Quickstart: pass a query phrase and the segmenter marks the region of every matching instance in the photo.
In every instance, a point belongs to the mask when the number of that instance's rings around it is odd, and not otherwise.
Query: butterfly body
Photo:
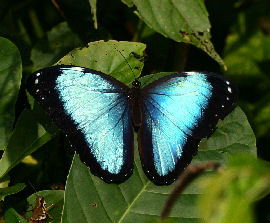
[[[225,111],[231,108],[236,99],[236,91],[234,85],[226,79],[214,74],[194,72],[176,74],[172,74],[157,80],[142,88],[139,80],[135,80],[130,88],[106,74],[86,68],[62,65],[43,69],[34,73],[28,80],[28,90],[47,112],[52,119],[67,136],[71,144],[79,154],[82,161],[90,168],[92,173],[98,176],[108,183],[119,183],[125,181],[131,174],[133,170],[134,149],[133,140],[133,125],[138,131],[138,146],[143,169],[146,175],[157,185],[171,184],[178,174],[191,162],[192,156],[196,153],[200,140],[212,133],[218,120],[225,115]]]
[[[137,80],[133,82],[132,83],[133,88],[132,86],[130,93],[128,97],[130,101],[131,107],[132,117],[133,125],[138,128],[141,126],[142,122],[142,109],[141,111],[142,105],[142,97],[140,87],[141,85],[139,81]]]

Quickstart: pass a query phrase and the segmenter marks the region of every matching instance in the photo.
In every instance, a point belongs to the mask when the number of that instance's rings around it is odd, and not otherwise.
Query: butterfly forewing
[[[130,89],[115,79],[100,72],[85,68],[61,65],[48,68],[38,71],[31,76],[28,81],[28,90],[47,112],[60,129],[65,133],[71,144],[79,154],[81,159],[86,165],[90,167],[92,173],[101,177],[104,181],[118,183],[123,181],[129,177],[132,172],[133,166],[133,131],[131,121],[129,101],[127,95]]]
[[[142,89],[143,104],[142,113],[143,120],[142,125],[139,131],[139,150],[143,168],[147,176],[156,184],[160,185],[172,183],[180,172],[191,162],[193,156],[197,151],[198,145],[201,139],[209,135],[214,129],[218,121],[232,105],[236,100],[235,88],[229,81],[224,78],[214,74],[191,72],[187,73],[173,74],[160,79],[154,82]]]

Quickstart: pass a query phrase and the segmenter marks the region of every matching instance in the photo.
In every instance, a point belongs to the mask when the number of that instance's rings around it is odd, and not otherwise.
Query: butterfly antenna
[[[36,194],[38,193],[33,185],[29,180],[28,182],[31,187],[32,187]]]
[[[31,182],[29,181],[28,182],[29,184],[33,189],[37,194],[37,192],[35,188]]]
[[[137,79],[134,73],[132,68],[125,57],[120,50],[119,50],[115,47],[114,46],[115,50],[117,50],[119,52],[124,59],[128,65],[133,75],[135,80],[137,80]]]

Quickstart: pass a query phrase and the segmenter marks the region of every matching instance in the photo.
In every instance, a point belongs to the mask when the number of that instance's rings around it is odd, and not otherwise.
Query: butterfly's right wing
[[[198,146],[201,139],[209,135],[214,129],[219,119],[224,116],[226,111],[231,108],[236,99],[236,90],[233,84],[221,76],[209,73],[193,72],[186,72],[188,73],[172,74],[155,81],[142,89],[143,101],[143,107],[142,111],[143,122],[139,132],[139,145],[140,155],[144,170],[146,174],[153,182],[159,185],[168,184],[172,183],[178,175],[191,161],[192,157],[197,151]]]
[[[130,114],[130,107],[127,95],[129,88],[115,79],[100,72],[80,67],[62,65],[43,69],[34,73],[29,79],[27,85],[28,90],[41,105],[61,130],[65,133],[71,144],[79,154],[81,159],[86,165],[90,167],[92,173],[98,176],[108,183],[118,183],[123,181],[129,177],[133,169],[133,132]]]

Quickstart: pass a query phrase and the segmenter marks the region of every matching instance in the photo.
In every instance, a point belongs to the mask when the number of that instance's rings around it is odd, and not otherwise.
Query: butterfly
[[[101,72],[86,68],[67,65],[59,65],[40,70],[31,75],[27,82],[27,88],[30,93],[41,105],[55,123],[66,135],[71,144],[80,156],[81,160],[90,168],[91,172],[108,183],[120,183],[124,181],[132,174],[134,159],[134,143],[133,125],[138,131],[138,148],[143,169],[148,178],[157,185],[167,185],[172,183],[185,167],[189,164],[196,153],[201,139],[212,133],[217,123],[233,105],[236,100],[236,87],[228,80],[221,76],[212,73],[192,72],[174,73],[156,80],[140,89],[141,82],[137,79],[133,80],[132,89],[112,77]]]

